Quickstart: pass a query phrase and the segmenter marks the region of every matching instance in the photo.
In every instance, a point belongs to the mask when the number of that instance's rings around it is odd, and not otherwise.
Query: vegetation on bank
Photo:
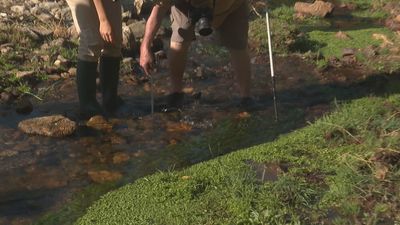
[[[76,60],[77,52],[77,47],[76,40],[71,41],[62,39],[58,35],[54,34],[46,36],[42,36],[27,28],[19,23],[13,24],[3,24],[0,28],[0,44],[1,48],[0,63],[0,93],[10,93],[15,99],[27,94],[35,96],[40,99],[46,95],[41,90],[37,88],[37,85],[44,81],[48,80],[51,75],[57,75],[64,72],[67,72]],[[59,56],[63,57],[70,65],[55,66],[53,64]],[[51,24],[50,30],[58,30],[62,29],[61,25],[57,25]]]
[[[400,37],[383,25],[386,18],[390,16],[387,8],[383,6],[395,1],[390,0],[380,1],[376,0],[370,1],[361,0],[357,1],[350,0],[341,2],[351,5],[350,9],[335,9],[344,11],[335,15],[324,18],[311,17],[301,18],[296,18],[293,6],[296,1],[288,1],[279,4],[275,2],[271,2],[270,9],[272,42],[274,52],[278,54],[285,55],[295,53],[300,53],[314,61],[317,66],[322,69],[333,64],[329,61],[338,61],[342,60],[344,49],[353,49],[355,61],[351,63],[359,63],[368,68],[384,72],[392,72],[400,70],[400,63],[396,60],[392,60],[391,56],[398,54],[396,46],[400,43]],[[267,31],[265,18],[256,18],[250,22],[250,33],[251,47],[258,52],[264,54],[268,52]]]
[[[97,224],[286,224],[395,224],[400,222],[398,211],[400,207],[400,167],[398,163],[400,159],[400,129],[400,95],[393,95],[386,98],[368,97],[338,107],[336,112],[319,120],[310,126],[281,137],[275,142],[263,144],[246,149],[196,165],[181,171],[162,172],[141,179],[134,183],[105,195],[88,210],[87,214],[75,223],[80,225]]]

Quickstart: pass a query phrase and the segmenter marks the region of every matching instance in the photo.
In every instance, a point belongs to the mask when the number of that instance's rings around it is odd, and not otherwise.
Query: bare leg
[[[181,43],[177,42],[171,42],[170,44],[169,57],[169,67],[171,83],[171,93],[182,92],[183,86],[183,74],[186,66],[188,50],[191,43],[192,42],[185,42]]]
[[[250,97],[251,79],[251,73],[250,58],[248,50],[249,49],[237,50],[230,49],[231,59],[232,65],[235,71],[236,76],[239,87],[240,94],[242,98],[246,97]]]

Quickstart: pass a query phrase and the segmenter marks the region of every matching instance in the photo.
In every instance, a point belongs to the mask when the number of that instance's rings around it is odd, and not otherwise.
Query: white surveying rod
[[[269,57],[271,74],[272,84],[273,100],[274,106],[275,120],[278,121],[277,103],[275,85],[275,77],[273,59],[272,47],[271,38],[270,25],[269,18],[269,14],[267,9],[266,16],[267,31],[268,39]]]

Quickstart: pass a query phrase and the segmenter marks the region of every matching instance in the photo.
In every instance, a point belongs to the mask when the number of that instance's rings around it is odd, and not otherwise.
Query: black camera
[[[197,8],[190,6],[189,11],[188,9],[189,16],[188,16],[191,21],[192,24],[197,26],[198,33],[202,36],[206,36],[210,35],[213,31],[212,27],[211,26],[211,22],[213,18],[213,10],[209,8]]]

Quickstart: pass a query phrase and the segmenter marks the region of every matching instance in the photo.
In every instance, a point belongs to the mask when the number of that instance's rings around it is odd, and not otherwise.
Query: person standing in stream
[[[85,119],[89,118],[95,115],[112,114],[124,103],[117,93],[118,89],[122,43],[122,26],[121,5],[120,0],[66,0],[70,8],[76,29],[79,34],[79,42],[77,66],[77,74],[76,81],[79,100],[80,116]],[[98,67],[99,68],[102,97],[102,108],[96,98],[96,80]]]
[[[146,24],[145,33],[141,46],[140,64],[149,76],[154,61],[154,57],[151,51],[151,44],[160,25],[162,20],[169,10],[171,11],[172,31],[169,54],[169,72],[171,80],[171,84],[170,93],[167,97],[167,107],[173,110],[181,108],[183,105],[184,95],[182,91],[183,87],[183,74],[185,69],[189,47],[191,43],[195,38],[195,24],[193,24],[191,16],[191,10],[195,9],[207,8],[211,16],[210,21],[211,26],[216,32],[217,37],[222,45],[228,48],[231,58],[232,65],[234,69],[239,87],[239,92],[241,99],[238,106],[242,108],[250,108],[256,104],[250,95],[251,79],[251,71],[248,47],[249,11],[247,0],[157,0],[156,3]]]

